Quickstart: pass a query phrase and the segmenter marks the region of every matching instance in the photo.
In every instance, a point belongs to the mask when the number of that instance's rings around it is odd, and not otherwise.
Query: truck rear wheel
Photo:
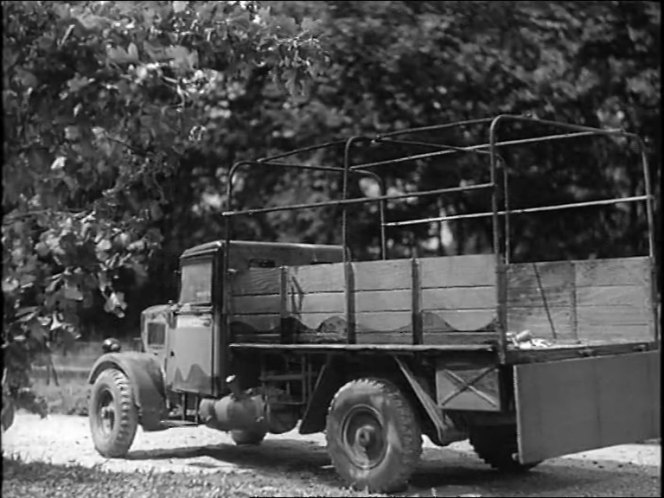
[[[262,430],[231,430],[230,433],[231,437],[236,444],[237,445],[259,445],[263,440],[265,438],[266,432]]]
[[[537,462],[526,464],[520,463],[517,458],[518,446],[517,439],[516,426],[497,426],[475,427],[470,430],[470,442],[479,457],[492,467],[502,472],[509,473],[519,473],[526,472],[541,462]]]
[[[328,452],[335,468],[345,481],[356,489],[367,489],[371,492],[390,492],[405,487],[419,460],[422,449],[421,429],[415,413],[409,401],[395,385],[382,379],[366,378],[349,382],[338,391],[330,405],[327,420],[326,433]]]
[[[133,400],[132,386],[125,374],[116,369],[107,369],[100,374],[93,385],[89,407],[89,419],[92,436],[95,447],[102,456],[109,457],[122,457],[126,455],[134,439],[138,423],[138,412]]]

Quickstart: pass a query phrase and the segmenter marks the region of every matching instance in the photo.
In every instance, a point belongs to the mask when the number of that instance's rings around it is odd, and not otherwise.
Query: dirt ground
[[[286,472],[297,472],[298,468],[309,469],[313,467],[335,474],[325,451],[325,440],[322,434],[303,436],[294,431],[278,436],[270,435],[260,447],[236,447],[227,434],[203,427],[173,429],[155,433],[138,432],[127,459],[106,459],[97,454],[93,447],[86,417],[53,414],[43,420],[35,415],[20,413],[12,427],[3,435],[2,444],[4,456],[17,455],[27,462],[35,460],[58,464],[74,464],[121,472],[143,471],[189,473],[228,472],[247,474],[247,478],[263,469],[283,465]],[[478,459],[467,442],[456,443],[445,448],[438,448],[425,438],[423,458],[405,496],[661,496],[661,448],[659,444],[638,444],[617,446],[546,461],[526,476],[506,477],[491,470]]]

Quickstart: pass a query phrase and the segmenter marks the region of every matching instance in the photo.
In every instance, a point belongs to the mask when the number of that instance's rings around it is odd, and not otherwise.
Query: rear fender
[[[107,353],[98,358],[91,370],[88,380],[88,384],[93,384],[97,378],[106,369],[117,369],[121,371],[127,376],[131,383],[134,396],[134,401],[138,409],[141,426],[147,431],[153,431],[162,429],[160,422],[166,415],[166,398],[162,371],[157,360],[149,353],[131,352]]]

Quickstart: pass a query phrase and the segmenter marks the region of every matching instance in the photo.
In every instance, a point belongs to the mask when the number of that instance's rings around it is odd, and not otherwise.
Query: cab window
[[[213,271],[211,258],[202,260],[189,261],[184,263],[181,269],[181,289],[179,302],[182,304],[186,303],[193,304],[209,304],[212,300],[212,287]]]

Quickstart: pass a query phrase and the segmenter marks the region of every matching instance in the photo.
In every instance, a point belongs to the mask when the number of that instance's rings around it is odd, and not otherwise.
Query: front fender
[[[162,428],[160,422],[166,415],[166,397],[163,376],[159,363],[151,354],[130,351],[128,352],[107,353],[98,358],[92,368],[88,378],[88,383],[93,384],[99,375],[106,369],[113,368],[122,371],[128,378],[131,383],[134,396],[134,401],[138,409],[140,423],[145,431],[158,430]]]

